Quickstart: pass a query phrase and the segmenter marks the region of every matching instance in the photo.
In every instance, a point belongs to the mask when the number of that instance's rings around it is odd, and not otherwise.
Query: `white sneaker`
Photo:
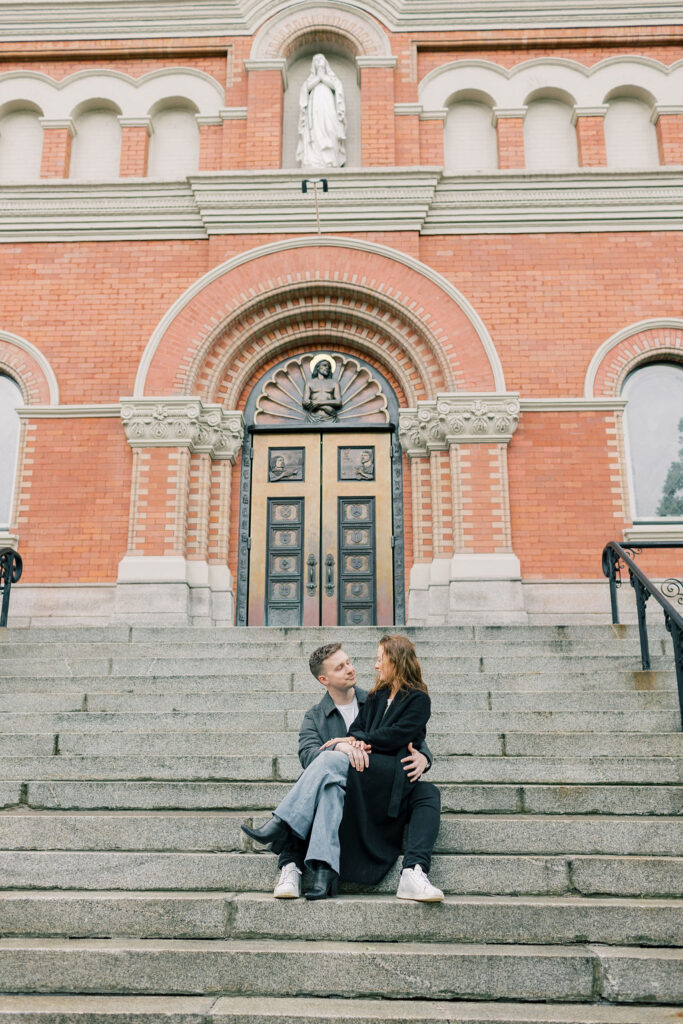
[[[430,883],[429,879],[420,866],[416,864],[415,868],[407,868],[402,871],[396,895],[400,899],[428,902],[438,902],[444,900],[444,893],[439,889]]]
[[[282,869],[278,880],[274,889],[274,897],[281,899],[293,899],[301,897],[301,877],[302,873],[297,867],[295,863],[292,862],[285,865]]]

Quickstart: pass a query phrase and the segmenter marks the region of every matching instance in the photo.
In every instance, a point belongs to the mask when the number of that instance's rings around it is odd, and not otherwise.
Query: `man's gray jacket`
[[[306,712],[300,729],[298,755],[303,768],[307,768],[319,753],[321,745],[333,738],[347,734],[347,729],[342,716],[327,691],[321,701]],[[432,755],[425,741],[416,747],[429,761],[426,771],[431,767]],[[365,702],[368,692],[356,686],[355,693],[360,708]]]

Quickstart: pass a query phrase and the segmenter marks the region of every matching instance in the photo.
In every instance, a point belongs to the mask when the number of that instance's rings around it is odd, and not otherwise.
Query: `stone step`
[[[49,677],[56,675],[72,677],[150,675],[172,678],[181,675],[220,675],[227,676],[257,673],[266,667],[269,674],[287,674],[302,671],[301,655],[270,657],[265,667],[263,658],[242,655],[195,657],[193,650],[189,645],[184,656],[168,657],[166,653],[146,657],[135,654],[131,648],[131,655],[110,657],[106,655],[79,658],[68,656],[43,657],[3,656],[3,670],[9,676]],[[522,672],[545,673],[556,667],[571,665],[574,672],[598,671],[602,667],[613,670],[634,671],[641,667],[638,654],[605,655],[586,653],[566,654],[556,651],[540,654],[533,647],[531,652],[507,655],[504,650],[484,655],[479,650],[472,654],[458,657],[454,665],[452,648],[449,656],[420,658],[423,673],[428,682],[433,676],[456,669],[461,674]],[[665,655],[652,649],[652,669],[671,671],[672,654]],[[360,678],[371,678],[373,659],[359,660],[356,666]]]
[[[212,812],[94,813],[41,812],[28,811],[0,813],[0,850],[37,850],[232,851],[245,849],[251,845],[239,828],[241,823],[253,818],[259,825],[268,819],[262,813],[243,811]],[[579,819],[568,816],[498,815],[458,815],[444,814],[435,850],[442,853],[546,854],[606,854],[652,856],[678,856],[683,849],[683,819],[674,817],[646,818],[631,816],[584,816]]]
[[[427,1000],[308,999],[245,997],[204,998],[198,997],[171,997],[0,996],[0,1024],[157,1024],[238,1024],[401,1024],[414,1020],[420,1024],[671,1024],[679,1017],[675,1007],[640,1006],[636,1008],[591,1004],[529,1004],[502,1002],[446,1002]]]
[[[277,873],[277,858],[267,853],[213,852],[29,851],[0,851],[0,889],[166,890],[203,890],[271,892]],[[436,854],[430,872],[430,879],[446,893],[488,895],[586,895],[676,897],[683,891],[683,858],[601,855],[544,855]],[[396,865],[374,892],[395,892],[400,869]]]
[[[34,808],[55,809],[255,809],[272,810],[288,791],[291,784],[282,782],[212,782],[90,781],[84,782],[32,781],[24,784],[0,782],[0,798],[5,806],[23,805]],[[511,813],[581,815],[589,814],[654,815],[683,815],[683,787],[672,785],[567,785],[470,783],[440,785],[442,811],[458,813]]]
[[[351,933],[357,940],[401,942],[408,933],[415,942],[469,942],[504,944],[564,944],[587,942],[625,946],[675,946],[683,940],[682,901],[575,897],[447,897],[437,913],[424,905],[396,900],[393,896],[345,896],[313,905],[302,900],[282,902],[267,894],[170,893],[49,891],[37,892],[12,891],[0,893],[0,912],[3,935],[84,938],[123,936],[145,938],[290,938],[310,940],[332,940]]]
[[[101,693],[96,690],[77,690],[59,693],[13,693],[7,690],[0,695],[0,715],[8,713],[33,713],[38,714],[82,711],[129,714],[194,713],[228,713],[238,715],[258,710],[268,713],[284,710],[297,712],[301,718],[319,695],[285,692],[262,694],[232,694],[228,684],[223,691],[188,693],[176,690],[152,694]],[[613,691],[599,692],[488,691],[483,688],[449,692],[433,697],[432,719],[464,710],[473,711],[570,711],[580,707],[581,711],[678,710],[678,697],[676,691],[636,692]]]
[[[330,942],[254,940],[27,939],[0,939],[0,989],[6,993],[195,994],[302,996],[375,996],[402,998],[428,995],[432,999],[538,1000],[674,1004],[683,997],[682,953],[677,950],[596,945],[568,946]]]
[[[599,675],[591,672],[581,673],[573,671],[569,662],[551,673],[499,673],[485,672],[474,675],[446,671],[429,677],[429,689],[432,696],[476,689],[516,691],[585,691],[602,693],[606,691],[676,691],[676,671],[616,671],[601,669]],[[293,691],[307,694],[312,702],[320,698],[323,692],[315,683],[308,671],[297,669],[285,674],[243,673],[236,675],[178,675],[173,677],[173,692],[192,693],[218,692],[268,694]],[[84,692],[148,694],[164,694],[169,692],[169,677],[150,675],[109,676],[83,675],[78,677],[77,687]],[[74,692],[74,676],[3,676],[4,693],[49,693]],[[360,677],[361,682],[370,685],[371,675]]]
[[[0,756],[0,777],[7,781],[130,780],[156,780],[295,781],[302,772],[297,755],[244,755],[210,756],[192,755],[175,757],[171,754],[136,756],[87,756],[69,755],[46,757],[16,757]],[[547,783],[572,784],[625,783],[638,784],[679,783],[683,781],[683,759],[675,757],[616,757],[552,758],[519,756],[511,757],[470,755],[461,757],[447,756],[439,758],[430,771],[430,780],[436,783],[488,782],[497,783]]]
[[[0,737],[6,733],[61,732],[199,732],[248,733],[260,731],[292,732],[298,735],[303,716],[309,704],[303,699],[299,708],[272,711],[228,712],[191,711],[177,712],[105,712],[86,710],[51,712],[6,712],[0,715]],[[673,707],[666,710],[525,711],[464,710],[457,712],[435,710],[430,720],[430,732],[505,732],[544,733],[551,732],[594,731],[620,733],[659,733],[680,731],[680,711]]]
[[[235,741],[235,734],[212,732],[152,732],[106,732],[106,739],[99,732],[61,732],[55,733],[4,733],[0,742],[1,755],[15,757],[46,756],[56,753],[67,755],[94,755],[101,752],[104,743],[109,754],[119,756],[149,755],[171,753],[177,756],[191,755],[200,749],[204,755],[221,755],[230,749]],[[450,755],[482,755],[580,757],[605,755],[617,756],[624,751],[624,735],[594,732],[552,733],[432,733],[428,736],[430,749],[435,756]],[[628,739],[628,751],[631,756],[683,756],[683,733],[631,734]],[[243,748],[268,750],[275,756],[296,753],[298,738],[295,731],[240,733],[240,743]]]
[[[642,1005],[635,1007],[600,1004],[550,1004],[422,1000],[401,1000],[251,997],[115,996],[0,996],[0,1024],[405,1024],[409,1021],[418,1024],[680,1024],[680,1013],[676,1007]]]

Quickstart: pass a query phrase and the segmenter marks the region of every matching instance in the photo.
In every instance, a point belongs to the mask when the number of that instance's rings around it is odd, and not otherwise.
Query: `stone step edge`
[[[676,1007],[639,1006],[635,1012],[633,1007],[602,1004],[550,1004],[454,1001],[252,997],[120,996],[0,996],[0,1024],[67,1024],[125,1024],[129,1020],[139,1024],[166,1024],[172,1014],[173,1024],[254,1024],[317,1024],[324,1021],[333,1024],[404,1024],[409,1020],[425,1024],[673,1024],[679,1017]]]

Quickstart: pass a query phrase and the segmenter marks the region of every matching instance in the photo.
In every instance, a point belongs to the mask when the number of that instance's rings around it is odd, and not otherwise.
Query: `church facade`
[[[25,566],[10,609],[14,624],[135,622],[186,625],[360,625],[606,621],[610,610],[599,558],[606,540],[683,540],[683,313],[680,283],[683,225],[683,4],[517,4],[398,0],[144,4],[47,4],[4,3],[0,15],[0,545],[18,548]],[[652,553],[647,568],[664,576],[667,563]]]

